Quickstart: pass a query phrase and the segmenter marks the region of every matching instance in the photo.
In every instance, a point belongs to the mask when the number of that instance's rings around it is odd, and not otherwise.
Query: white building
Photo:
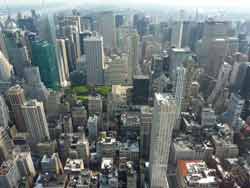
[[[176,122],[176,104],[175,100],[172,96],[165,94],[156,93],[155,98],[153,114],[153,118],[151,132],[150,158],[150,167],[149,171],[150,183],[150,187],[154,188],[155,187],[168,187],[168,184],[166,174],[168,163],[169,154],[171,141],[172,137],[172,132]]]
[[[182,108],[182,104],[184,96],[185,83],[186,69],[182,66],[178,67],[177,67],[176,71],[175,82],[175,91],[176,109],[176,127],[175,125],[174,129],[178,130],[180,126],[180,115]]]
[[[48,140],[50,139],[49,131],[48,130],[48,126],[44,110],[43,103],[36,100],[30,100],[20,107],[23,115],[24,121],[27,128],[31,135],[32,141],[32,142],[36,143]]]
[[[91,36],[93,37],[85,38],[84,41],[84,51],[86,55],[87,69],[87,84],[90,85],[102,85],[103,83],[104,75],[103,71],[104,67],[104,57],[103,42],[103,38],[99,36]]]
[[[59,56],[58,63],[58,68],[59,74],[60,84],[62,87],[66,87],[66,86],[70,85],[69,80],[69,75],[68,60],[66,48],[65,44],[65,40],[63,39],[56,39],[58,51],[58,58]]]

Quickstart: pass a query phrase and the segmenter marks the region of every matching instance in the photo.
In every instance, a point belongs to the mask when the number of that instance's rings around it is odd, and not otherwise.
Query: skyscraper
[[[128,39],[128,45],[129,63],[128,70],[129,78],[129,82],[132,82],[133,77],[136,73],[137,75],[137,70],[139,63],[139,36],[137,32],[133,32],[129,34]]]
[[[32,59],[32,64],[38,66],[40,71],[42,81],[43,81],[45,85],[49,88],[53,88],[53,89],[58,87],[59,77],[56,55],[54,46],[51,44],[45,41],[36,41],[32,43],[32,56],[31,61]]]
[[[148,76],[140,75],[135,75],[133,79],[133,104],[138,105],[146,105],[148,104],[149,92],[149,78]]]
[[[11,64],[9,63],[7,59],[1,51],[0,52],[0,80],[5,81],[6,81],[10,80],[13,70],[13,68]]]
[[[3,96],[0,96],[0,126],[6,128],[7,128],[10,120],[8,107],[7,106],[6,104]]]
[[[57,42],[58,54],[59,58],[58,63],[58,67],[60,83],[61,86],[64,87],[68,86],[70,84],[69,81],[69,74],[68,61],[66,48],[65,41],[64,39],[58,39],[56,40]]]
[[[180,115],[182,108],[182,103],[184,95],[185,83],[186,69],[182,66],[178,67],[177,67],[176,71],[175,84],[175,91],[176,107],[177,111],[176,112],[176,126],[173,128],[178,130],[180,125]]]
[[[12,111],[11,115],[12,114],[14,119],[17,130],[25,132],[27,130],[25,125],[23,117],[21,111],[21,106],[25,103],[26,99],[25,100],[24,90],[19,86],[21,85],[15,85],[8,89],[7,93],[6,91],[6,96],[9,106],[10,104],[10,110]]]
[[[104,66],[104,59],[103,42],[103,38],[99,36],[94,36],[84,39],[84,51],[86,55],[87,69],[87,84],[90,85],[101,85],[103,84],[104,76],[103,70]]]
[[[161,187],[163,188],[168,187],[167,179],[166,175],[168,163],[169,154],[172,135],[172,132],[175,125],[176,115],[176,104],[175,100],[171,95],[165,94],[156,93],[155,96],[152,125],[151,132],[150,156],[150,170],[149,168],[150,186],[152,188]]]
[[[1,161],[10,159],[12,156],[12,150],[14,147],[13,141],[12,140],[8,134],[5,128],[4,127],[0,127],[0,159]]]
[[[21,107],[21,109],[24,119],[28,131],[31,135],[32,141],[34,143],[36,143],[48,140],[50,139],[49,131],[48,130],[48,126],[44,110],[43,103],[36,100],[31,100],[23,104]]]
[[[103,37],[104,44],[104,48],[108,49],[112,49],[116,47],[116,33],[115,28],[116,30],[115,23],[115,18],[113,12],[109,11],[104,11],[106,12],[103,12],[98,15],[97,16],[97,30]]]

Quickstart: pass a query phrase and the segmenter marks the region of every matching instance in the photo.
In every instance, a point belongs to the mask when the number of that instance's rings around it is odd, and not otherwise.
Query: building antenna
[[[9,4],[8,0],[5,0],[6,9],[8,16],[9,18],[10,16],[10,11]]]

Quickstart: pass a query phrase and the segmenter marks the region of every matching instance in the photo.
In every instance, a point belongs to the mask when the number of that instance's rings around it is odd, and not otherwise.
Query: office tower
[[[103,85],[103,77],[104,59],[103,42],[103,38],[99,36],[94,36],[84,39],[84,51],[86,55],[87,69],[87,84],[90,85]]]
[[[76,66],[76,54],[74,46],[74,42],[71,42],[73,41],[67,38],[65,40],[65,44],[67,55],[68,64],[69,72],[71,72],[75,70]]]
[[[176,71],[174,92],[175,92],[176,107],[177,111],[176,112],[176,127],[175,125],[174,129],[177,130],[180,128],[180,114],[182,109],[182,105],[184,94],[185,85],[186,73],[186,69],[182,66],[178,67],[177,67]]]
[[[41,78],[46,87],[55,89],[56,88],[58,87],[59,78],[59,74],[57,65],[57,61],[56,56],[55,49],[53,45],[45,41],[36,41],[32,43],[32,56],[31,61],[32,59],[32,64],[39,67],[40,75],[41,73]]]
[[[3,35],[4,41],[8,55],[9,56],[7,56],[10,62],[13,66],[16,76],[17,76],[22,79],[24,68],[30,64],[29,58],[28,57],[28,53],[27,49],[22,40],[24,36],[23,37],[24,34],[16,28],[8,28],[8,27],[3,31]]]
[[[178,22],[174,22],[171,27],[172,27],[171,38],[171,47],[180,48],[182,47],[182,43],[183,29],[183,22],[179,21]]]
[[[134,76],[133,81],[133,98],[132,96],[133,104],[136,105],[146,105],[148,104],[149,92],[149,78],[148,76],[140,75],[136,75],[138,76]]]
[[[49,93],[48,89],[47,89],[42,81],[41,81],[39,69],[38,67],[30,66],[31,67],[26,67],[24,70],[24,75],[25,83],[24,87],[27,94],[30,98],[37,99],[40,101],[46,101],[48,97]]]
[[[4,127],[0,127],[0,158],[1,162],[9,159],[12,158],[12,151],[14,147],[14,146],[13,142],[8,133]]]
[[[58,68],[60,83],[61,86],[64,87],[68,86],[70,84],[69,81],[69,74],[68,61],[66,48],[65,41],[64,39],[56,39],[57,43],[58,54],[59,58],[58,63]]]
[[[226,62],[224,62],[221,66],[218,76],[216,84],[211,94],[208,98],[208,103],[213,104],[215,100],[218,96],[220,93],[221,92],[222,92],[224,88],[228,86],[229,82],[228,84],[230,74],[232,69],[232,66]]]
[[[176,104],[175,100],[171,95],[165,94],[156,93],[155,96],[153,115],[152,125],[151,132],[150,157],[150,166],[149,170],[150,186],[151,188],[160,187],[164,187],[162,188],[168,187],[167,176],[166,178],[170,147],[172,136],[172,132],[175,125],[176,119]]]
[[[169,73],[171,78],[172,78],[176,75],[175,74],[177,67],[179,67],[183,65],[183,63],[187,61],[191,54],[191,51],[189,49],[181,48],[172,48],[170,52],[170,56]]]
[[[0,96],[0,126],[6,128],[8,128],[8,125],[10,121],[9,110],[7,104],[6,106],[5,100],[3,96]]]
[[[108,49],[112,49],[116,48],[116,33],[115,22],[115,18],[113,12],[109,11],[105,11],[107,12],[103,12],[97,15],[97,29],[98,33],[100,33],[103,37],[104,48]]]
[[[218,22],[211,20],[205,22],[203,35],[202,38],[200,45],[197,50],[198,60],[203,65],[206,70],[207,75],[214,78],[217,77],[218,72],[221,65],[224,61],[227,51],[227,39],[229,36],[229,31],[231,27],[231,23],[229,22]]]
[[[80,47],[81,55],[85,54],[84,51],[84,39],[92,36],[92,32],[88,31],[83,31],[85,32],[81,32],[79,33]]]
[[[5,81],[9,81],[11,78],[13,71],[13,67],[8,61],[5,57],[3,53],[0,50],[0,80]]]
[[[147,161],[148,159],[149,161],[150,145],[150,141],[152,121],[152,108],[148,106],[143,106],[142,108],[141,106],[140,119],[141,124],[140,129],[140,151],[141,157]]]
[[[227,123],[236,130],[238,130],[240,129],[240,125],[239,122],[242,111],[244,107],[245,101],[246,100],[242,99],[240,95],[233,93],[232,93],[229,100],[228,108],[226,112],[226,116],[228,117],[226,120]]]
[[[138,14],[136,14],[135,16],[134,14],[134,19],[133,24],[134,22],[134,26],[141,37],[142,36],[143,36],[147,34],[149,29],[149,17],[147,16],[142,15]]]
[[[27,130],[25,124],[21,110],[21,106],[25,103],[26,99],[25,100],[24,90],[19,86],[21,85],[15,85],[8,89],[8,90],[6,93],[6,97],[7,101],[10,106],[11,113],[13,116],[17,130],[23,132],[24,132]]]
[[[50,139],[49,131],[48,130],[48,126],[44,110],[43,103],[36,100],[31,100],[26,102],[21,106],[21,110],[23,115],[26,126],[28,131],[31,135],[32,140],[30,141],[33,143],[38,143],[44,141],[46,141]]]
[[[139,59],[139,36],[137,32],[131,32],[128,37],[128,45],[129,63],[129,67],[128,65],[129,71],[129,82],[132,83],[133,76],[137,74],[138,73]]]
[[[98,116],[94,115],[95,116],[90,116],[88,119],[87,126],[89,135],[87,136],[89,136],[89,140],[91,141],[95,141],[97,139],[98,133]]]

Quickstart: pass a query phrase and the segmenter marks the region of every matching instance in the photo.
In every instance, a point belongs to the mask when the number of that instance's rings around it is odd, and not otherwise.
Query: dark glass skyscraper
[[[56,55],[54,46],[46,41],[34,41],[31,46],[32,50],[32,64],[38,66],[40,71],[41,78],[45,85],[49,88],[56,89],[59,85],[59,77],[57,65],[56,60]]]
[[[133,104],[136,105],[144,105],[148,103],[149,93],[149,77],[147,76],[139,75],[135,75],[133,79]]]

